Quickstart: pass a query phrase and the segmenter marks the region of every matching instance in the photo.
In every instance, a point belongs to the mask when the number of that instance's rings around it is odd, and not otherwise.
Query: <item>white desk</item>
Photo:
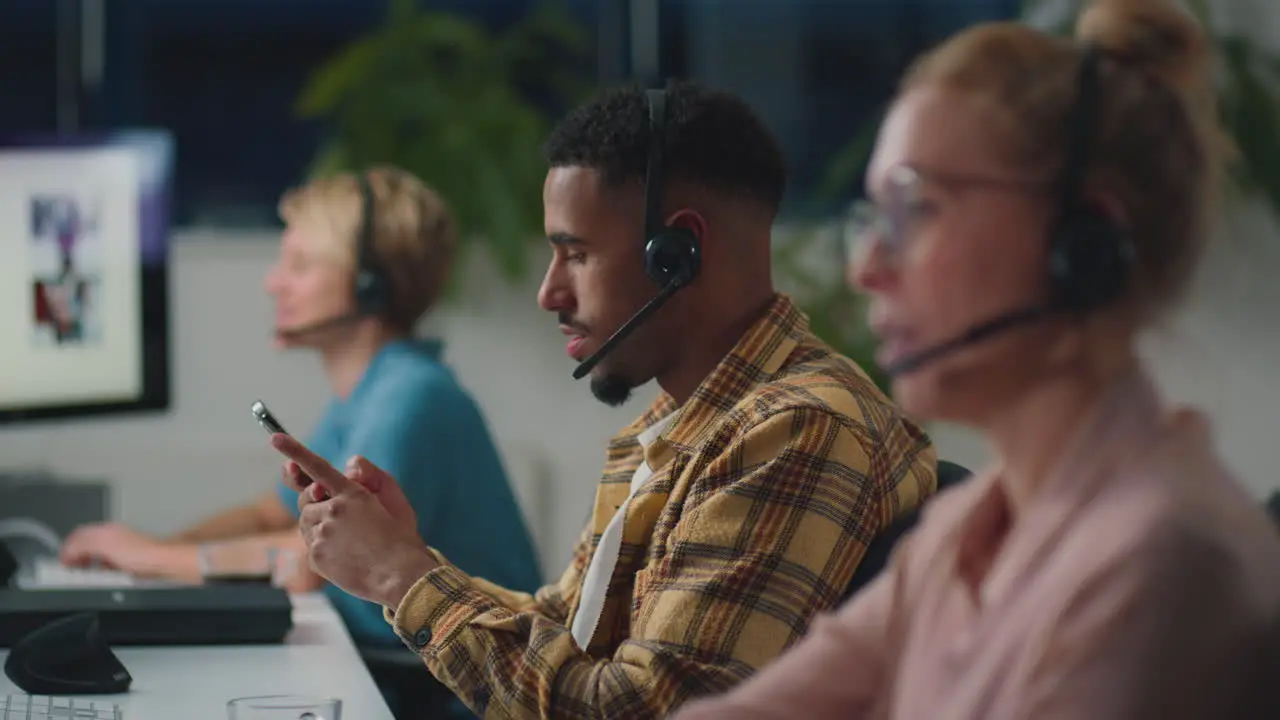
[[[133,677],[130,693],[100,697],[122,706],[125,720],[226,720],[226,702],[235,697],[278,694],[297,694],[342,699],[344,720],[392,720],[392,715],[357,652],[341,620],[323,594],[293,595],[294,627],[283,645],[254,646],[164,647],[116,647],[114,651]],[[0,672],[0,696],[22,692]],[[8,650],[0,650],[1,666]]]

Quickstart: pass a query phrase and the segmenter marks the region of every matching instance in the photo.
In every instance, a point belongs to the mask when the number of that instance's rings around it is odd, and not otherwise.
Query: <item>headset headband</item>
[[[1085,183],[1090,162],[1090,151],[1093,138],[1100,92],[1099,67],[1103,52],[1095,45],[1089,44],[1082,47],[1080,65],[1077,78],[1077,95],[1067,127],[1069,134],[1061,179],[1062,203],[1065,212],[1072,212],[1084,199]]]
[[[661,89],[651,89],[647,91],[650,130],[648,160],[645,185],[645,243],[660,234],[663,225],[662,210],[663,158],[665,139],[666,98],[665,91]]]

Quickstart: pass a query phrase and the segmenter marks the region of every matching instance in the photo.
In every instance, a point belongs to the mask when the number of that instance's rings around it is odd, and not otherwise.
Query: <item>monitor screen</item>
[[[46,418],[167,409],[170,401],[167,266],[173,147],[170,137],[162,131],[124,131],[94,136],[0,139],[0,423]]]

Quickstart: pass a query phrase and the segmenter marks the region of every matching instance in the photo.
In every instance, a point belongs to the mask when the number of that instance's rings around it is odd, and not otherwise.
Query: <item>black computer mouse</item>
[[[126,692],[131,685],[132,677],[104,640],[97,613],[82,613],[58,619],[25,636],[11,648],[5,664],[5,674],[22,690],[33,695],[113,694]]]

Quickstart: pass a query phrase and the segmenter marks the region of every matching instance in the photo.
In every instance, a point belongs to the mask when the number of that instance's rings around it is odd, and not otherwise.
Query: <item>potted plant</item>
[[[299,97],[297,108],[301,117],[325,121],[332,131],[316,158],[310,171],[317,176],[387,162],[407,169],[436,189],[454,209],[462,229],[463,250],[477,242],[485,244],[505,277],[520,280],[526,272],[530,239],[542,235],[541,188],[546,169],[540,151],[552,119],[532,98],[541,97],[545,107],[571,103],[590,86],[578,69],[589,66],[590,39],[563,7],[549,2],[538,5],[505,32],[496,33],[459,14],[420,8],[415,0],[391,0],[386,20],[375,30],[352,43],[316,70]]]

